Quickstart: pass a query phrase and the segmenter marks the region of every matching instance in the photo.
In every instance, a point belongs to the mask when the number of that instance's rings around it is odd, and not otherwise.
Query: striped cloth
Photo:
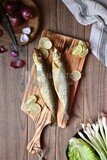
[[[90,37],[90,47],[93,54],[107,67],[107,0],[72,0],[62,0],[63,2],[69,9],[75,17],[77,21],[83,25],[88,25],[92,24],[92,27]]]

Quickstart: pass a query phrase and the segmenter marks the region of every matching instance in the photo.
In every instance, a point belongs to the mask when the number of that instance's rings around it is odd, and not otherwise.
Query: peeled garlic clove
[[[22,33],[29,35],[31,32],[31,28],[30,27],[26,27],[22,29]]]
[[[20,41],[22,42],[26,42],[26,44],[29,40],[29,36],[25,34],[21,34]]]

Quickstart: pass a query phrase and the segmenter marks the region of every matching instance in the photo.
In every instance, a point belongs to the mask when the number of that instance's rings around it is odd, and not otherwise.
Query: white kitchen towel
[[[92,24],[92,27],[90,37],[90,47],[93,54],[107,67],[107,7],[107,0],[94,0],[96,1],[90,0],[62,0],[63,2],[69,9],[75,17],[78,22],[84,25],[88,25]]]

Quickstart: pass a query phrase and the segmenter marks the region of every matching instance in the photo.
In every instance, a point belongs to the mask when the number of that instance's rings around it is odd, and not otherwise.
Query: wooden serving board
[[[69,81],[70,73],[74,70],[79,70],[81,73],[82,71],[86,57],[80,58],[76,56],[72,55],[72,52],[74,48],[75,48],[79,41],[80,40],[76,39],[62,35],[53,32],[47,31],[43,31],[41,36],[43,37],[44,36],[48,37],[52,42],[54,47],[55,47],[59,48],[60,52],[61,52],[63,61],[65,62],[68,78],[68,84],[70,88],[70,99],[69,110],[70,112],[73,102],[76,92],[79,81],[73,82],[70,80]],[[30,112],[26,112],[33,120],[35,124],[35,134],[33,138],[29,143],[27,149],[32,153],[37,153],[39,152],[41,147],[40,143],[40,139],[41,133],[43,129],[46,125],[51,124],[51,115],[49,110],[46,106],[43,101],[36,83],[35,73],[36,74],[34,63],[31,72],[30,79],[25,92],[24,95],[21,108],[23,111],[23,107],[27,98],[31,95],[35,95],[38,96],[38,103],[41,104],[42,110],[38,115],[34,115],[36,114]],[[57,113],[57,125],[62,128],[65,128],[67,124],[63,119],[63,108],[60,102],[58,100]],[[47,67],[51,69],[51,54],[47,60],[46,58]],[[85,42],[87,45],[88,47],[88,44],[89,43]]]
[[[28,43],[29,43],[34,39],[39,28],[40,18],[38,7],[36,5],[33,0],[20,0],[22,3],[30,7],[31,9],[32,7],[33,13],[33,18],[21,25],[16,27],[12,27],[14,31],[15,35],[19,45],[23,45],[28,44],[24,42],[22,42],[20,41],[20,37],[22,33],[22,29],[25,27],[30,27],[31,29],[31,34],[29,35],[30,41]],[[2,37],[0,37],[0,38],[4,43],[9,42],[11,41],[7,33],[6,32],[5,30],[4,33]],[[4,1],[2,0],[0,0],[0,2],[4,3]],[[1,25],[0,24],[0,29],[3,29]]]

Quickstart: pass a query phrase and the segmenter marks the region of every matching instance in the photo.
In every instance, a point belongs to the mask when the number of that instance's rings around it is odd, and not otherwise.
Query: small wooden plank
[[[30,41],[28,43],[33,42],[32,41],[35,37],[37,33],[39,28],[40,18],[38,7],[36,5],[33,1],[34,0],[20,0],[22,3],[30,7],[31,9],[32,7],[33,13],[33,18],[21,25],[16,27],[12,27],[15,34],[17,40],[19,44],[19,45],[23,45],[28,44],[24,42],[22,42],[20,41],[20,37],[22,33],[22,28],[27,27],[29,26],[31,29],[31,34],[29,35]],[[6,31],[4,31],[4,33],[2,37],[0,37],[0,38],[4,43],[8,42],[7,43],[11,41]],[[0,24],[0,29],[3,29],[1,25]],[[0,1],[2,2],[1,0]]]
[[[44,103],[37,86],[36,79],[36,75],[35,66],[33,65],[29,82],[25,92],[24,97],[22,103],[21,109],[23,110],[23,106],[26,100],[30,95],[34,95],[38,96],[38,103],[41,104],[42,110],[40,114],[36,115],[30,112],[26,112],[33,120],[35,124],[35,134],[33,138],[29,143],[27,147],[28,151],[32,153],[37,153],[41,150],[40,139],[41,134],[44,127],[49,124],[51,123],[51,114],[49,110]],[[70,74],[74,69],[79,71],[82,72],[82,71],[86,57],[82,58],[72,55],[72,52],[76,45],[77,45],[79,41],[80,40],[76,39],[62,35],[48,31],[43,31],[41,36],[43,37],[44,36],[48,37],[52,42],[55,47],[59,48],[59,49],[62,54],[62,58],[66,65],[66,67],[68,78],[69,79]],[[76,92],[79,81],[75,82],[74,81],[73,85],[71,80],[67,82],[70,88],[70,101],[69,110],[71,109],[72,105]],[[63,121],[63,108],[59,101],[58,103],[57,120],[58,127],[59,125],[61,128],[65,128],[67,124]],[[51,68],[51,57],[50,55],[48,59],[46,59],[48,66],[48,68]],[[88,43],[87,44],[88,46]]]

